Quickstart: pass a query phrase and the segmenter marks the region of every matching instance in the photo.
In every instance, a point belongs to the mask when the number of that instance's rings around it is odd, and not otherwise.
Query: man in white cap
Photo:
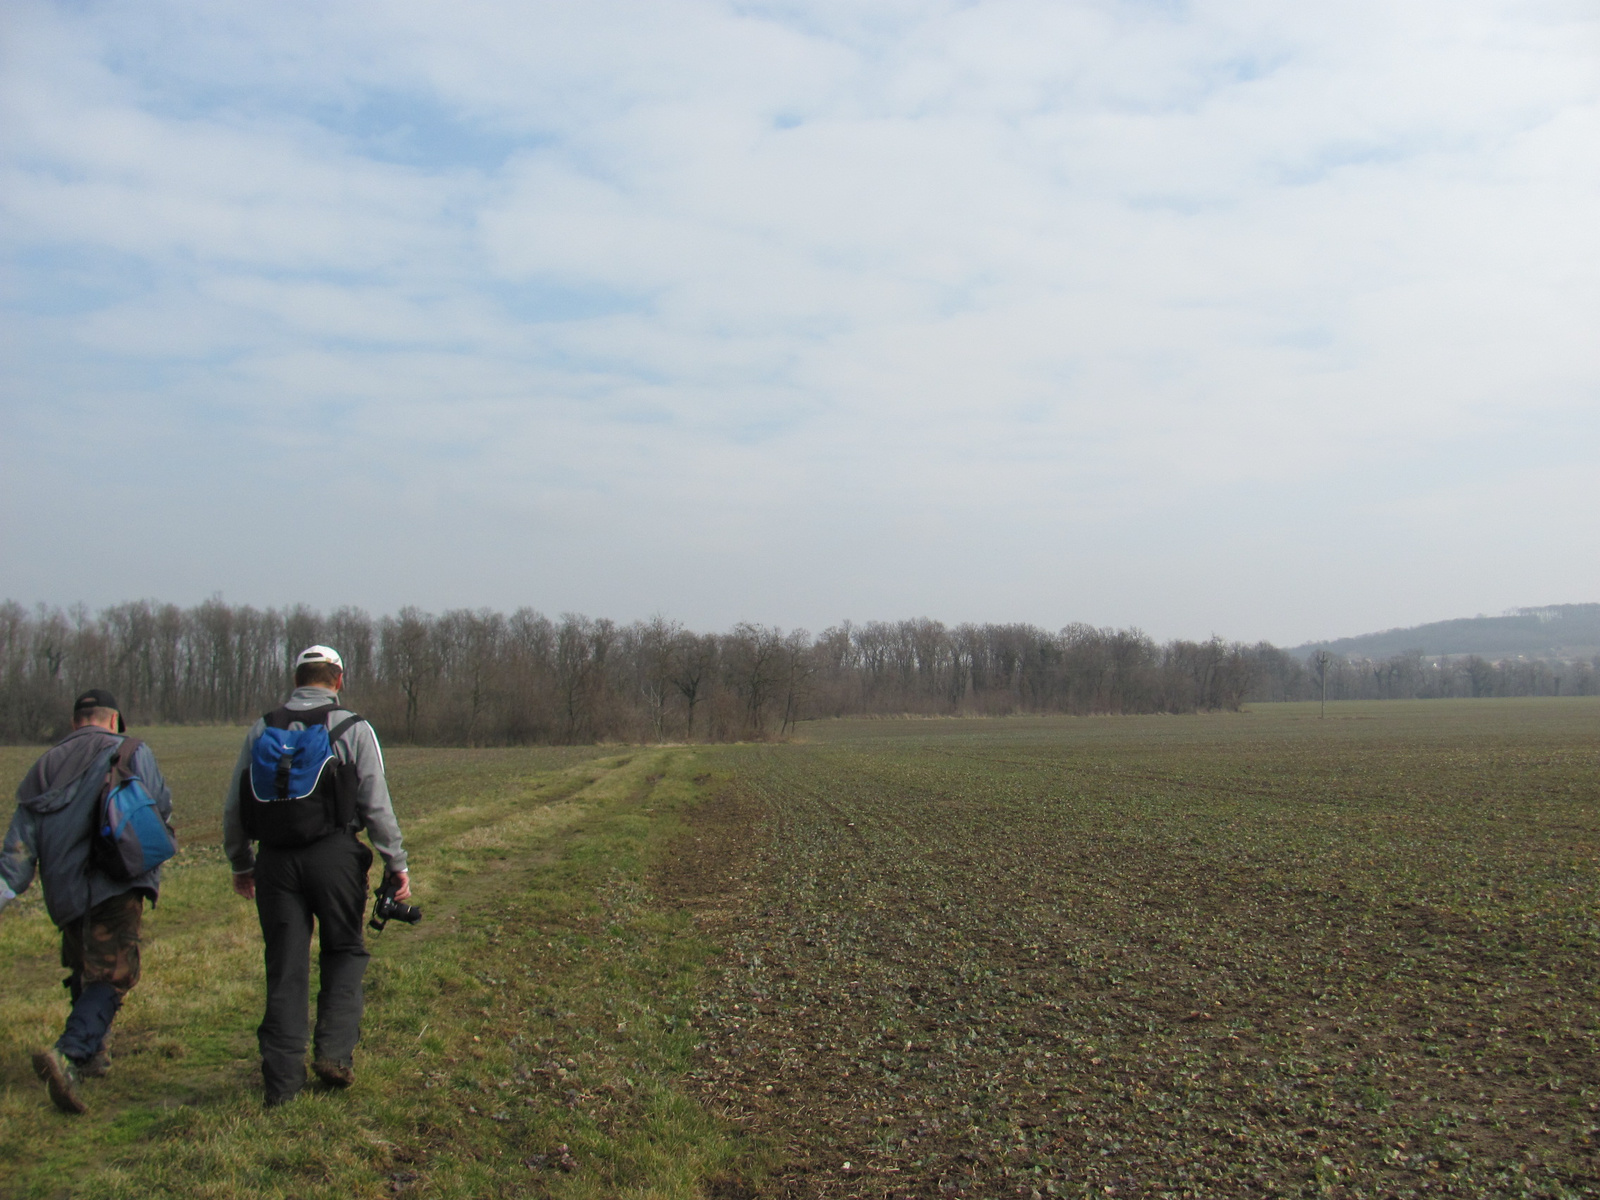
[[[333,648],[317,644],[302,651],[295,661],[294,690],[285,705],[257,721],[247,735],[224,800],[224,844],[237,894],[256,903],[264,940],[267,992],[265,1015],[257,1031],[268,1107],[291,1101],[306,1084],[305,1053],[308,1039],[309,959],[313,918],[319,932],[320,978],[312,1069],[325,1086],[347,1087],[354,1082],[353,1059],[363,1008],[362,982],[369,955],[362,936],[371,852],[356,836],[363,828],[396,885],[396,899],[410,897],[406,857],[385,779],[381,750],[371,724],[339,704],[345,664]]]

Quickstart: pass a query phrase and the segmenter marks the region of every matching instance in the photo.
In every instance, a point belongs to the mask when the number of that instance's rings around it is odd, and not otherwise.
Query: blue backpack
[[[357,784],[354,764],[340,761],[332,747],[346,730],[363,718],[355,713],[330,730],[328,723],[337,705],[308,710],[279,709],[264,716],[264,729],[251,745],[249,767],[240,780],[240,812],[247,835],[271,847],[306,846],[339,829],[354,827]],[[303,729],[289,729],[290,724],[303,724]]]
[[[90,847],[91,861],[98,870],[113,879],[124,882],[138,878],[172,857],[178,848],[175,833],[133,768],[134,757],[141,743],[140,739],[127,737],[112,758],[97,810],[97,819]]]

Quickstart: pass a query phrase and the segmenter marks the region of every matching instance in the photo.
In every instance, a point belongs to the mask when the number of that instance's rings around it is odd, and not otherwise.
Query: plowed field
[[[721,972],[700,1006],[699,1092],[775,1149],[776,1173],[718,1182],[712,1194],[793,1196],[1600,1196],[1595,1134],[1600,1123],[1600,930],[1595,921],[1600,852],[1593,701],[1342,706],[1320,721],[1313,706],[1191,718],[842,723],[809,728],[805,744],[739,749],[735,782],[705,814],[663,882],[694,905],[725,949]]]

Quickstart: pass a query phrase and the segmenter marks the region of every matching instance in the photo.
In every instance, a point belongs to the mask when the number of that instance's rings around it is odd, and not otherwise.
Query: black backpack
[[[310,845],[339,830],[355,828],[358,781],[355,764],[339,760],[332,747],[345,732],[363,718],[354,713],[334,727],[328,723],[339,706],[332,704],[315,709],[295,710],[284,707],[264,715],[265,728],[252,745],[249,768],[240,777],[240,813],[246,833],[252,839],[277,849]],[[294,722],[305,726],[300,731],[288,728]]]

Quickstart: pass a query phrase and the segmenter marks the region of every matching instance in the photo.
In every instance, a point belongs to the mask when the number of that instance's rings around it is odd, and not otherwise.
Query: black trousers
[[[255,865],[256,903],[264,940],[267,989],[265,1017],[257,1030],[267,1097],[284,1100],[305,1085],[310,967],[310,943],[314,919],[317,926],[321,977],[314,1037],[315,1057],[348,1064],[358,1040],[363,1009],[362,981],[369,957],[363,935],[368,870],[373,852],[353,834],[340,831],[306,847],[287,849],[262,846]]]

